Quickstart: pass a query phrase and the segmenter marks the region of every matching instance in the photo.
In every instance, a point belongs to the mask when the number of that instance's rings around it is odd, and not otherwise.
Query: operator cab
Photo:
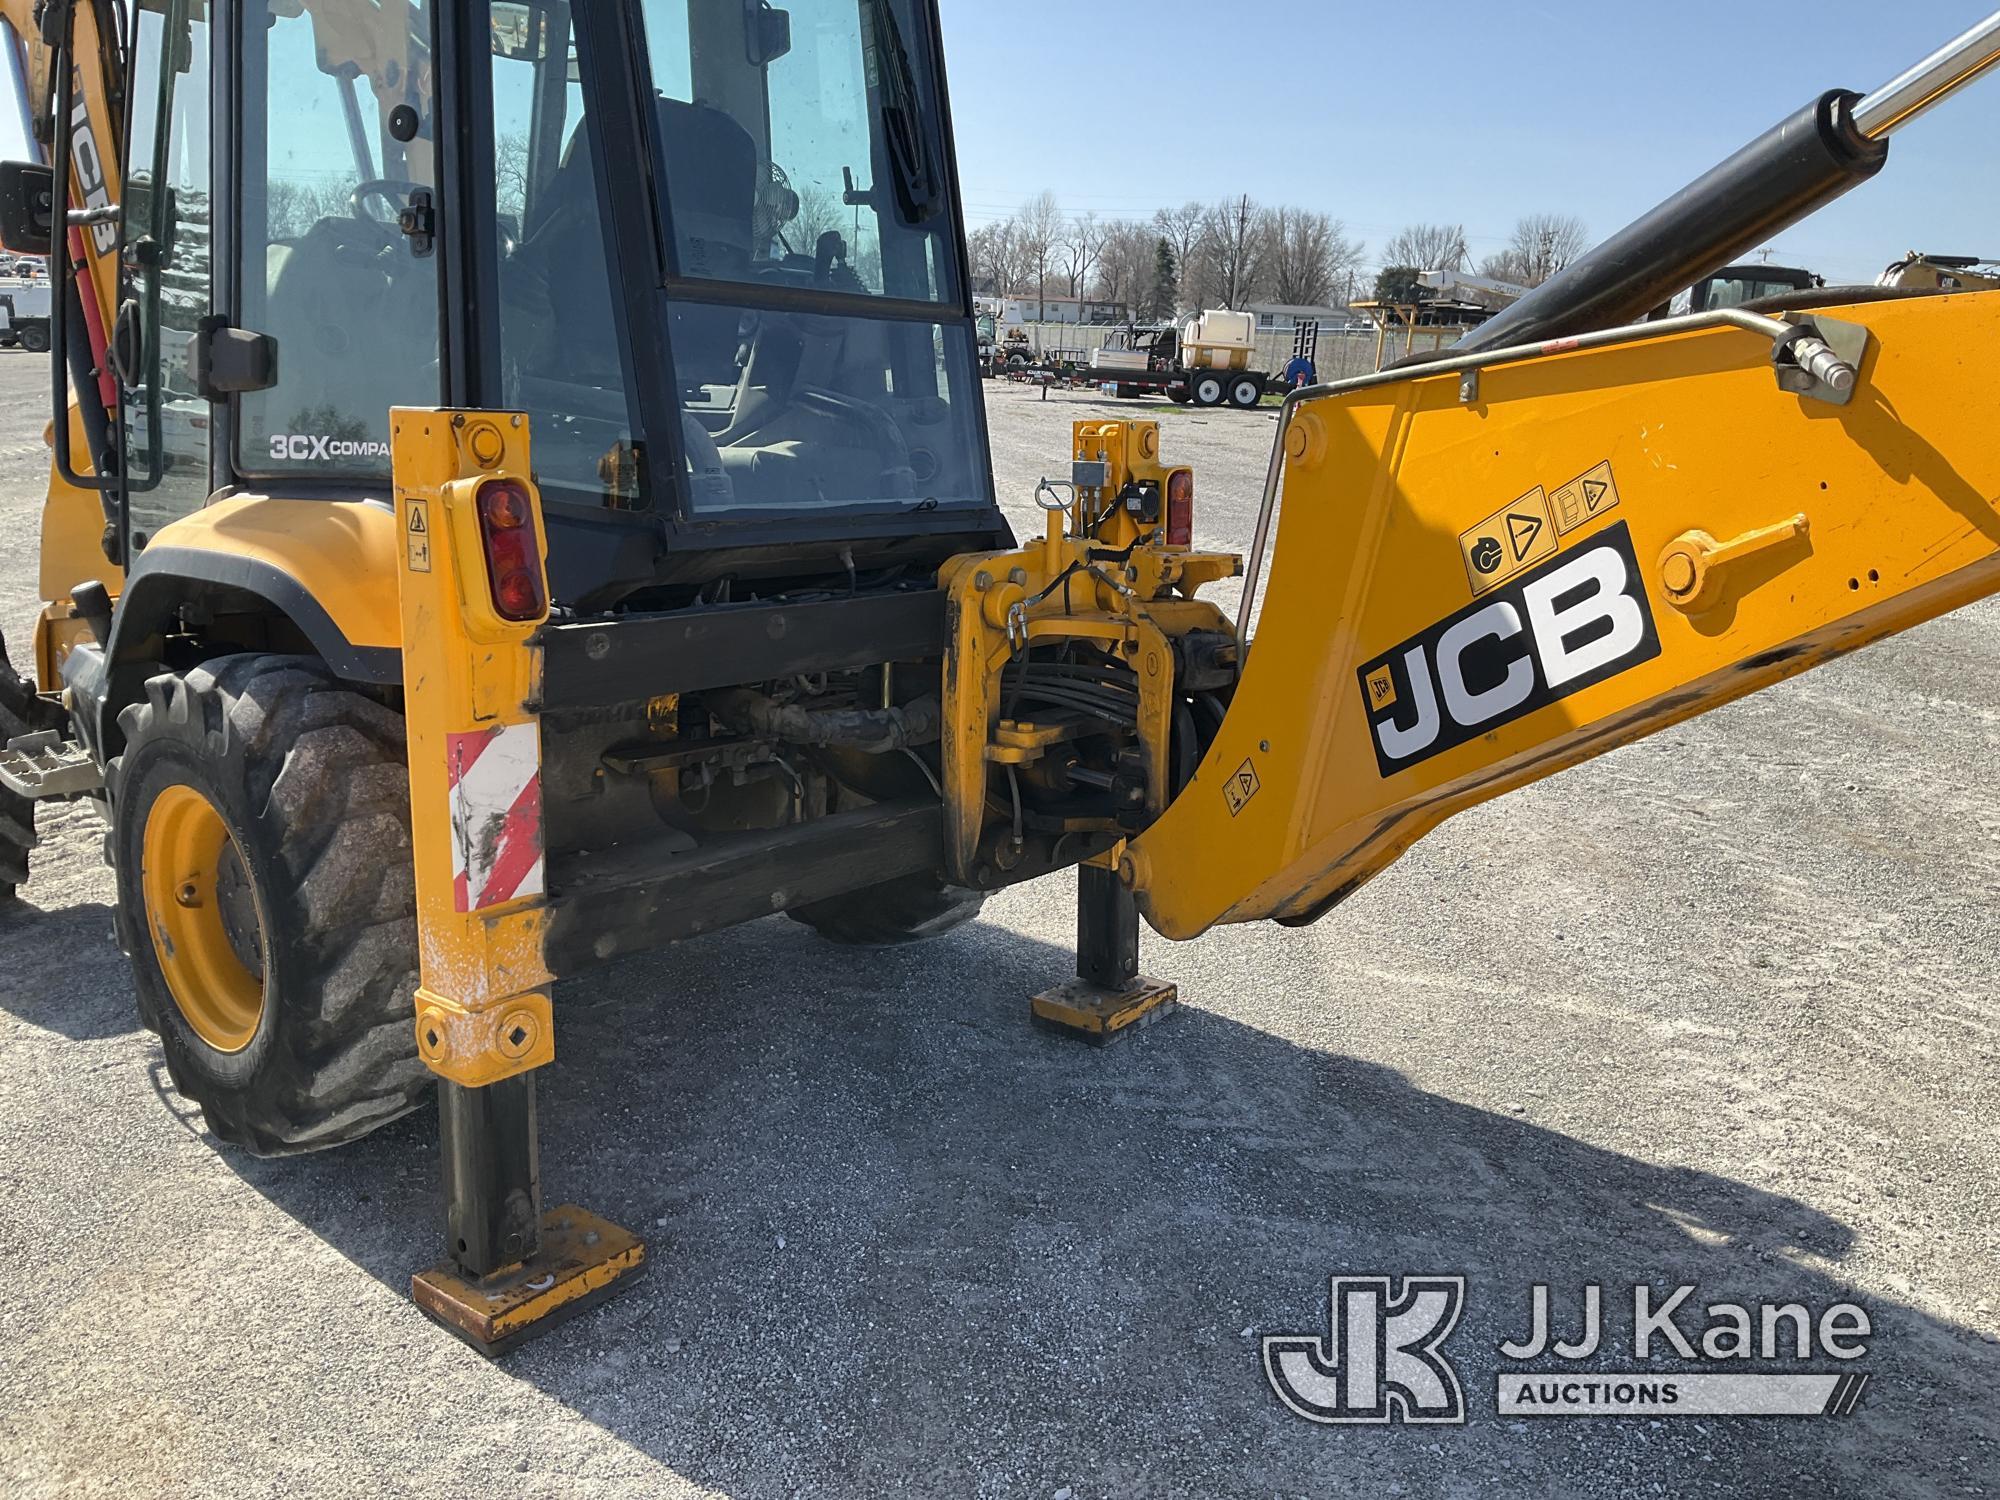
[[[526,410],[549,530],[551,580],[557,605],[589,610],[761,597],[780,589],[924,577],[949,555],[1012,542],[994,501],[933,3],[899,0],[647,0],[629,7],[578,7],[560,0],[318,0],[304,6],[282,0],[150,0],[143,6],[130,157],[139,232],[164,254],[127,254],[128,274],[155,334],[153,384],[126,409],[135,474],[157,440],[160,480],[133,482],[131,542],[231,487],[263,493],[387,499],[390,407],[440,405]],[[268,340],[276,355],[271,382],[210,406],[182,352],[209,316]],[[211,162],[211,70],[215,56],[236,57],[243,85],[231,95],[242,185],[233,226],[210,225]]]
[[[1701,279],[1652,315],[1656,317],[1686,315],[1744,306],[1771,298],[1824,287],[1824,278],[1808,270],[1758,262],[1728,265]]]

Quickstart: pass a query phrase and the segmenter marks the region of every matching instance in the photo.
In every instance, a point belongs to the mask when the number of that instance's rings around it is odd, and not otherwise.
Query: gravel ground
[[[1989,603],[1456,819],[1318,927],[1231,929],[1183,947],[1151,942],[1147,967],[1182,984],[1184,1011],[1123,1047],[1095,1053],[1031,1030],[1022,997],[1068,973],[1072,892],[1062,879],[1003,895],[973,927],[921,949],[855,954],[773,919],[559,987],[560,1061],[543,1075],[543,1168],[551,1202],[578,1201],[647,1234],[655,1265],[633,1293],[495,1366],[430,1326],[406,1300],[407,1275],[439,1253],[435,1124],[425,1111],[340,1154],[271,1164],[216,1148],[168,1084],[110,936],[111,885],[88,817],[56,812],[25,909],[0,918],[0,1266],[0,1485],[13,1494],[969,1496],[1988,1494],[2000,1488],[1995,925],[2000,872],[2000,679]],[[1507,1421],[1494,1416],[1495,1343],[1522,1331],[1531,1283],[1556,1287],[1700,1284],[1699,1299],[1861,1300],[1874,1318],[1866,1400],[1846,1420]],[[1323,1329],[1330,1273],[1462,1272],[1471,1292],[1451,1344],[1472,1414],[1466,1428],[1314,1427],[1283,1411],[1261,1377],[1257,1335]],[[0,354],[0,624],[26,637],[42,469],[40,361]],[[1203,540],[1244,545],[1274,419],[1160,409],[1170,453],[1198,465]],[[1034,478],[1064,471],[1069,421],[1132,406],[1001,386],[989,398],[1002,493],[1025,522]]]

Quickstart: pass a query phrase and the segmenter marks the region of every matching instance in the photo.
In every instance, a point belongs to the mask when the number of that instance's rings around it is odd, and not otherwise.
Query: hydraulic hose
[[[795,704],[782,704],[751,689],[738,688],[706,694],[703,699],[716,718],[742,732],[787,743],[814,746],[840,746],[872,754],[886,754],[936,741],[940,733],[941,709],[938,698],[927,695],[903,706],[878,709],[808,709]]]

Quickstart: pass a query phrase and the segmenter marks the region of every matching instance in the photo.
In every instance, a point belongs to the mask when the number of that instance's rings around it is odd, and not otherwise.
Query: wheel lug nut
[[[184,908],[198,908],[201,904],[198,889],[192,881],[182,885],[177,892],[177,902]]]

